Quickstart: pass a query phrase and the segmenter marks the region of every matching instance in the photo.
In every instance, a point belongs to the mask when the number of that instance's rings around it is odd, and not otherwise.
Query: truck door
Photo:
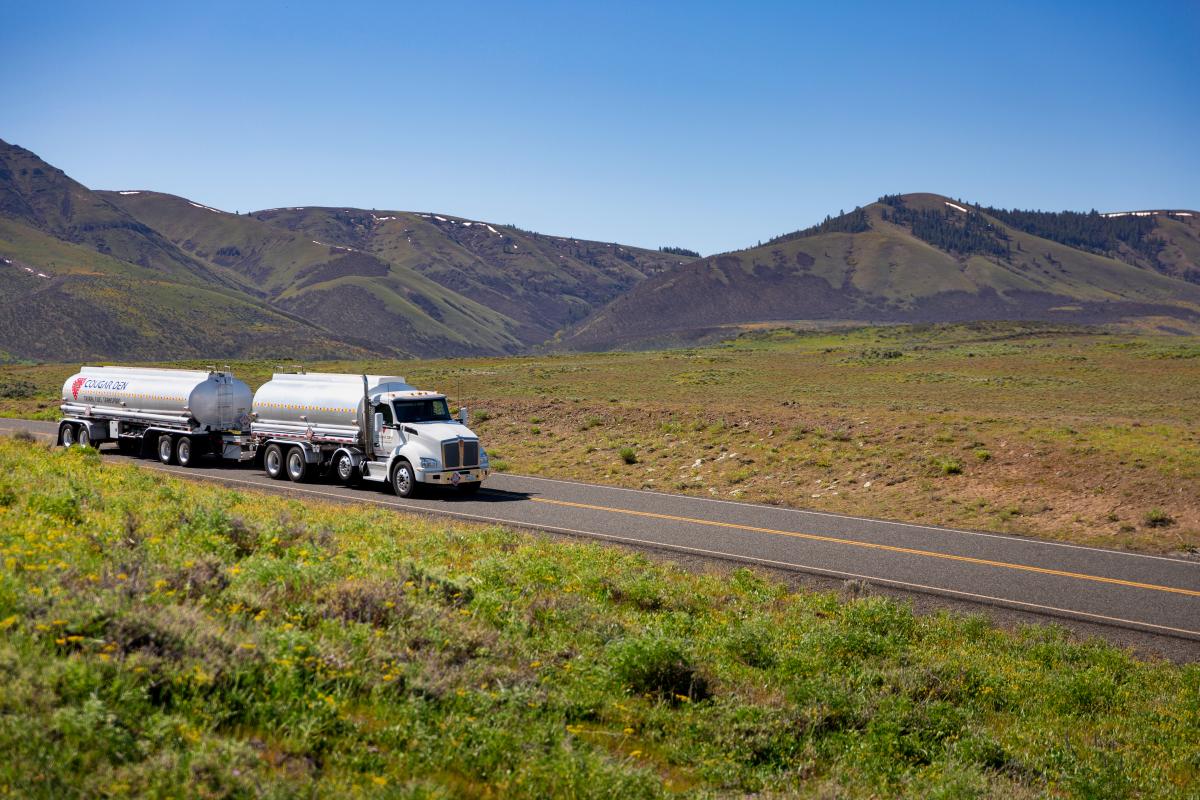
[[[381,403],[375,407],[375,412],[383,417],[383,424],[378,433],[378,449],[384,453],[389,453],[395,448],[402,444],[402,439],[398,425],[394,422],[393,409],[389,403]]]

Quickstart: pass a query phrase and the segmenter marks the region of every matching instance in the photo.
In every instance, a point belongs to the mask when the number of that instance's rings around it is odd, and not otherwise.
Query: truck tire
[[[336,458],[334,462],[334,473],[341,484],[348,486],[356,485],[359,481],[360,477],[358,468],[354,464],[350,453],[342,452]]]
[[[284,460],[282,448],[277,444],[272,443],[267,446],[264,452],[263,459],[263,464],[264,470],[268,476],[273,479],[280,479],[284,477]]]
[[[186,467],[190,467],[194,465],[195,455],[195,447],[191,437],[185,436],[180,436],[175,443],[175,460],[181,466]]]
[[[163,434],[159,436],[157,443],[157,453],[159,461],[167,466],[172,463],[174,459],[175,445],[173,438],[170,434]]]
[[[64,447],[69,447],[75,444],[77,440],[77,436],[75,426],[71,423],[67,422],[60,425],[59,438],[59,444]]]
[[[391,484],[394,493],[398,496],[404,498],[412,497],[417,491],[417,483],[411,466],[408,461],[401,459],[393,470]]]
[[[84,447],[90,447],[92,444],[89,427],[85,424],[79,426],[77,437],[79,446]]]
[[[287,476],[290,480],[297,483],[302,482],[307,478],[309,472],[308,465],[302,448],[298,447],[293,447],[287,452],[286,467]]]

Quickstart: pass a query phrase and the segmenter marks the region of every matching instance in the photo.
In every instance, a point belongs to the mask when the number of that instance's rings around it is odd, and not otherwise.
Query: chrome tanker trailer
[[[251,433],[268,476],[301,481],[327,468],[342,482],[350,485],[361,480],[388,484],[400,496],[410,496],[420,484],[453,486],[466,493],[476,490],[489,473],[489,460],[476,435],[468,428],[465,408],[457,420],[451,416],[445,394],[417,389],[398,376],[315,373],[277,373],[254,394]]]
[[[228,371],[108,367],[84,367],[64,383],[58,440],[61,445],[91,445],[115,440],[123,451],[144,454],[152,449],[161,461],[189,466],[201,453],[212,452],[227,458],[243,459],[253,457],[249,432],[252,390]]]

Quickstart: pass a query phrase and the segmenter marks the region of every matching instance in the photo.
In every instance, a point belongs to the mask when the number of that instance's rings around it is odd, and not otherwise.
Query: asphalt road
[[[1026,538],[611,487],[511,474],[494,474],[474,497],[439,489],[422,498],[400,499],[373,484],[349,489],[328,481],[299,484],[272,480],[250,465],[231,465],[212,460],[193,468],[165,467],[154,461],[130,459],[105,446],[105,459],[135,463],[185,477],[326,500],[372,503],[398,509],[538,529],[707,558],[741,562],[842,580],[857,579],[878,586],[942,597],[1169,638],[1189,650],[1200,641],[1200,561],[1108,550]],[[0,419],[0,434],[26,430],[41,437],[54,437],[55,423]]]

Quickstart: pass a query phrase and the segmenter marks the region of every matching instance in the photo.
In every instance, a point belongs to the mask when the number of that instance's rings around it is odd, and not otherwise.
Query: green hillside
[[[447,289],[403,264],[386,261],[362,248],[323,240],[312,235],[269,224],[253,216],[226,213],[171,195],[145,191],[100,193],[201,261],[275,305],[325,327],[343,337],[368,342],[386,352],[396,351],[428,355],[513,352],[523,345],[514,332],[516,325],[509,318]]]
[[[506,316],[516,324],[519,337],[525,345],[540,344],[565,325],[578,321],[647,277],[691,259],[617,244],[538,234],[512,227],[440,214],[336,208],[292,208],[256,212],[255,217],[318,240],[357,249],[422,274],[447,288]]]
[[[0,302],[0,359],[249,356],[297,358],[368,353],[389,357],[513,353],[541,343],[565,325],[581,319],[649,275],[687,261],[687,257],[608,244],[534,234],[512,228],[430,214],[318,208],[271,210],[252,215],[231,214],[179,197],[148,191],[97,192],[88,189],[26,149],[0,141],[0,267],[0,286],[7,290]],[[67,310],[88,325],[71,328],[62,321]]]
[[[153,269],[163,278],[197,284],[221,284],[227,282],[202,264],[189,257],[160,235],[96,193],[88,189],[26,149],[0,140],[0,217],[16,221],[61,240],[81,245],[117,259]]]
[[[335,357],[350,351],[365,354],[372,351],[339,341],[326,330],[220,285],[172,280],[150,266],[140,266],[108,256],[82,245],[65,242],[17,221],[0,218],[0,347],[0,360],[37,359],[45,360],[118,358],[149,359],[168,352],[206,358],[270,357],[291,358]]]
[[[807,321],[938,322],[1003,319],[1105,324],[1133,318],[1168,319],[1179,330],[1200,330],[1200,286],[1182,279],[1199,265],[1195,217],[1175,216],[1153,221],[1149,236],[1161,241],[1161,270],[1138,263],[1129,247],[1110,253],[1095,252],[1044,238],[1003,223],[997,217],[937,194],[892,196],[806,230],[782,236],[759,247],[695,261],[645,281],[566,334],[562,344],[572,349],[597,349],[694,341],[741,326],[764,322]]]

